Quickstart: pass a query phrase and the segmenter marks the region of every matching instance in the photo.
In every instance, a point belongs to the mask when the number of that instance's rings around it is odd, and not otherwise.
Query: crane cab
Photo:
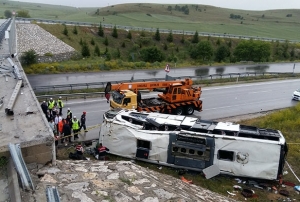
[[[170,84],[169,86],[163,94],[158,94],[159,97],[165,101],[169,103],[175,103],[189,101],[199,100],[199,99],[201,95],[201,89],[199,88],[191,88],[187,89],[186,86],[182,85],[182,83],[172,83],[174,84]]]
[[[113,91],[112,94],[112,98],[110,101],[110,107],[113,108],[133,109],[135,109],[137,108],[137,94],[130,90],[124,90],[120,91]]]

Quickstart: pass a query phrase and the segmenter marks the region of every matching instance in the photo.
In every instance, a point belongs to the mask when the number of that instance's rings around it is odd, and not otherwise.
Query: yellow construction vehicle
[[[106,89],[106,93],[111,92],[112,98],[110,101],[110,107],[114,108],[135,109],[139,111],[169,113],[180,115],[186,114],[187,115],[191,115],[195,112],[193,110],[202,111],[202,101],[200,100],[201,92],[201,87],[192,87],[193,81],[190,79],[184,79],[186,80],[163,81],[132,82],[126,83],[115,84],[107,83]],[[152,98],[142,99],[141,96],[140,90],[148,90],[153,91],[159,89],[164,93],[158,94],[157,98]]]

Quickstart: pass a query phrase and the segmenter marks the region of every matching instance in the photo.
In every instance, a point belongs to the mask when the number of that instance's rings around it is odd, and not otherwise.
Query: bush
[[[21,61],[22,65],[29,66],[29,65],[37,63],[37,55],[35,51],[36,50],[31,49],[31,50],[24,52],[21,57]]]

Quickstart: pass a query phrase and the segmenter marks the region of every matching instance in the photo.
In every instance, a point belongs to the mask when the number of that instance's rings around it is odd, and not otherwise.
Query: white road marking
[[[272,92],[274,90],[270,90],[268,91],[260,91],[252,92],[248,92],[248,94],[252,94],[261,93]]]

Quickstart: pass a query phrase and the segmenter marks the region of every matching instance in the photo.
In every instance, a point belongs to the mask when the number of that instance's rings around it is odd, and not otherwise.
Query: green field
[[[32,18],[38,18],[60,20],[78,21],[111,24],[163,29],[191,31],[205,32],[222,33],[241,35],[265,37],[293,40],[300,40],[299,34],[300,30],[300,9],[281,10],[251,11],[228,9],[210,6],[200,5],[188,5],[189,11],[189,15],[185,14],[181,11],[175,10],[175,5],[157,4],[124,4],[100,8],[79,8],[64,6],[60,6],[32,3],[28,3],[4,0],[0,0],[0,16],[4,16],[4,10],[13,10],[17,11],[22,9],[27,10]],[[231,19],[229,14],[240,15],[241,19]],[[168,10],[168,6],[172,6],[172,11]],[[286,17],[289,13],[292,17]]]

